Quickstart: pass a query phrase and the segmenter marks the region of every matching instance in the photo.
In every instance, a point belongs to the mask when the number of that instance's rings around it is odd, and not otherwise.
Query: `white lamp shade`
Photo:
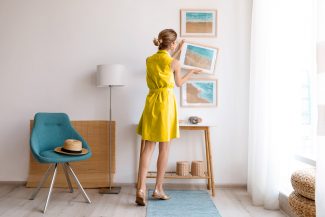
[[[98,87],[117,86],[124,86],[125,84],[125,78],[126,68],[124,65],[118,64],[112,64],[110,65],[97,65],[97,85]]]
[[[324,41],[317,43],[317,69],[318,73],[325,73],[325,41]]]

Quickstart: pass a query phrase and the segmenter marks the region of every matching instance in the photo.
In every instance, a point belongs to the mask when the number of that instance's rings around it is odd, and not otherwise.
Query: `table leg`
[[[206,155],[207,171],[207,176],[209,176],[208,181],[207,189],[210,190],[211,188],[211,177],[210,164],[208,143],[207,130],[204,130],[205,142],[205,149]]]
[[[139,177],[140,166],[140,162],[141,156],[143,152],[145,145],[145,140],[141,140],[141,141],[140,156],[138,164],[139,164],[138,171],[137,184],[136,185],[138,190],[139,188],[139,182],[140,184],[139,180],[140,176]]]
[[[208,147],[209,156],[210,166],[210,168],[211,182],[212,192],[212,196],[215,196],[215,185],[214,181],[213,168],[211,149],[210,138],[209,127],[207,130]]]

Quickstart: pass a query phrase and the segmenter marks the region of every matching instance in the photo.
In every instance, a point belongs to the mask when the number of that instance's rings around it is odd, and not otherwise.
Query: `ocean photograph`
[[[206,100],[210,103],[213,103],[213,94],[214,96],[213,88],[214,84],[211,82],[195,82],[194,85],[195,86],[200,90],[199,97]]]
[[[187,46],[184,63],[185,63],[185,65],[196,67],[208,70],[212,69],[211,68],[214,55],[215,52],[211,49],[209,49],[201,47],[191,45],[187,45]]]
[[[189,33],[213,33],[213,13],[211,12],[186,12],[186,32]]]
[[[204,104],[212,104],[214,101],[214,83],[212,82],[201,82],[195,81],[193,82],[188,82],[186,87],[187,99],[187,103],[193,104],[197,103]]]

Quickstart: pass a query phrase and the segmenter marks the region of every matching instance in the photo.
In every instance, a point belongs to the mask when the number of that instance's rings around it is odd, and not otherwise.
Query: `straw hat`
[[[63,147],[56,147],[54,150],[55,152],[68,155],[83,155],[88,153],[88,150],[84,148],[82,148],[82,142],[78,140],[70,139],[68,139],[64,141]]]

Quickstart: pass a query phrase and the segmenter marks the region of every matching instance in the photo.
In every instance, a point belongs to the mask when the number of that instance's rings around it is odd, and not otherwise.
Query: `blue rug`
[[[148,190],[148,197],[147,213],[146,217],[221,217],[216,207],[210,197],[207,191],[191,190],[169,190],[165,192],[172,198],[169,200],[156,200],[151,197],[153,190]]]

